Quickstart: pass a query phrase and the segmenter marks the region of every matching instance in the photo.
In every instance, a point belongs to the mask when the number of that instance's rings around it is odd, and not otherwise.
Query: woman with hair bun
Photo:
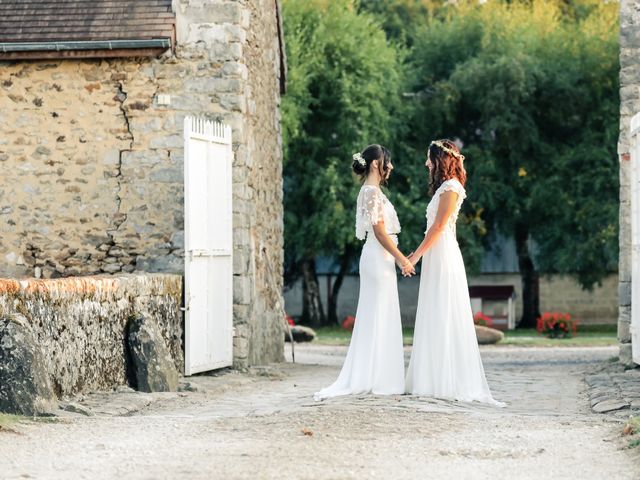
[[[459,149],[452,141],[444,139],[432,142],[428,148],[426,164],[430,175],[430,191],[432,198],[427,207],[427,228],[424,239],[414,253],[409,257],[414,265],[423,257],[412,352],[406,379],[406,389],[407,393],[451,400],[484,402],[500,406],[505,405],[493,399],[486,380],[475,331],[464,264],[456,237],[456,221],[466,193],[464,186],[466,181],[464,158]]]
[[[356,220],[356,235],[358,239],[365,240],[359,264],[360,288],[355,325],[346,358],[338,378],[332,385],[316,393],[313,398],[319,400],[342,395],[371,393],[385,395],[405,393],[403,341],[395,265],[397,263],[406,277],[415,274],[414,266],[397,248],[397,236],[400,232],[400,225],[394,208],[379,186],[388,179],[393,169],[390,152],[384,146],[373,144],[353,156],[352,170],[360,177],[363,183],[357,199]]]

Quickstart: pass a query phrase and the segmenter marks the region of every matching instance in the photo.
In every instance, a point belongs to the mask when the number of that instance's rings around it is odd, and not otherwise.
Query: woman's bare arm
[[[423,240],[419,246],[409,257],[410,260],[414,266],[439,237],[442,233],[455,209],[458,197],[458,193],[451,191],[441,193],[435,221],[429,228]]]
[[[401,267],[403,275],[411,275],[415,274],[415,269],[408,258],[403,255],[397,247],[397,246],[386,231],[385,227],[384,220],[380,220],[377,224],[373,225],[374,234],[379,243],[395,258],[397,263]]]

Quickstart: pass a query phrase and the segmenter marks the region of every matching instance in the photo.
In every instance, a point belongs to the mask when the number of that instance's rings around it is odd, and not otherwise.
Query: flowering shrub
[[[290,326],[295,326],[295,322],[293,318],[289,315],[285,313],[285,318],[287,322]]]
[[[537,320],[537,331],[541,334],[548,336],[550,338],[569,338],[577,334],[578,320],[572,319],[570,313],[552,312],[543,312],[541,316]]]
[[[353,331],[353,330],[355,323],[355,317],[350,315],[346,317],[345,317],[341,324],[342,328],[347,329],[345,330]]]
[[[473,318],[475,326],[476,325],[491,327],[493,326],[493,322],[491,318],[481,312],[477,312]]]

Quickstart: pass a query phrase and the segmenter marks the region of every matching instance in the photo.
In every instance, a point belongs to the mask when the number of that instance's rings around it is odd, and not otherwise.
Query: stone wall
[[[44,354],[44,367],[58,397],[96,390],[103,390],[127,384],[128,361],[125,340],[129,321],[133,314],[140,314],[152,320],[158,325],[178,371],[183,372],[181,303],[182,291],[182,277],[178,275],[160,274],[128,275],[41,280],[30,279],[21,281],[0,279],[0,318],[17,312],[26,318],[40,348]]]
[[[279,103],[279,80],[280,64],[278,26],[276,19],[276,4],[274,0],[257,0],[248,4],[250,11],[250,23],[247,31],[246,54],[248,73],[247,106],[249,117],[249,126],[246,137],[250,154],[247,158],[251,163],[245,171],[247,178],[235,178],[237,188],[242,189],[242,183],[246,182],[248,189],[244,207],[250,209],[249,215],[239,207],[236,212],[235,226],[250,235],[250,252],[245,249],[240,268],[234,272],[241,278],[252,279],[248,282],[244,281],[243,290],[249,282],[248,295],[251,313],[238,315],[239,318],[254,318],[253,322],[248,322],[249,331],[248,360],[251,365],[265,360],[280,361],[284,360],[283,337],[284,302],[282,298],[284,253],[283,233],[284,229],[283,197],[282,156]],[[247,252],[254,260],[246,270]],[[255,23],[263,24],[264,28],[250,28]],[[236,253],[243,247],[239,244]],[[271,94],[259,94],[267,91]]]
[[[575,279],[569,276],[559,275],[541,276],[540,281],[540,311],[562,311],[570,313],[584,325],[593,324],[616,324],[618,315],[618,275],[610,274],[602,279],[602,284],[590,290],[583,290]]]
[[[618,146],[618,151],[620,162],[620,193],[619,290],[619,302],[618,335],[620,342],[620,361],[625,364],[631,364],[631,337],[630,333],[631,309],[631,225],[630,164],[629,135],[630,120],[634,114],[640,112],[640,3],[636,0],[621,0],[620,5],[620,97],[621,107],[620,134]]]
[[[601,285],[595,285],[592,290],[584,290],[574,277],[566,275],[556,274],[552,275],[541,275],[539,281],[539,307],[541,312],[550,311],[568,312],[583,325],[606,324],[616,324],[618,315],[618,275],[610,274],[603,278]],[[522,284],[520,274],[484,274],[469,278],[469,285],[514,285],[516,293],[516,323],[520,318],[523,310],[522,299]]]
[[[183,120],[186,115],[201,115],[233,126],[234,272],[235,363],[239,366],[283,359],[281,297],[283,249],[281,151],[279,117],[280,62],[275,0],[175,0],[177,48],[157,59],[26,61],[0,63],[0,162],[3,174],[0,190],[0,275],[14,277],[62,277],[103,273],[140,272],[184,273],[183,153]],[[170,105],[158,105],[158,94],[170,95]]]

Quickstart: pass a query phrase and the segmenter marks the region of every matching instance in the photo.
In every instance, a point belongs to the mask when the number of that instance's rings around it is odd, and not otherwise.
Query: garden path
[[[77,401],[93,416],[65,412],[59,423],[19,423],[16,433],[0,433],[0,478],[88,478],[291,479],[408,478],[433,479],[640,479],[640,460],[636,449],[624,449],[621,420],[612,415],[598,415],[591,411],[584,376],[599,370],[617,352],[614,347],[562,348],[481,347],[487,375],[496,398],[509,404],[503,409],[474,404],[463,404],[406,396],[355,396],[314,403],[311,393],[335,379],[346,348],[298,344],[296,351],[297,362],[259,368],[243,374],[233,371],[187,379],[189,391],[167,394],[139,394],[122,389],[119,393],[91,395]]]

